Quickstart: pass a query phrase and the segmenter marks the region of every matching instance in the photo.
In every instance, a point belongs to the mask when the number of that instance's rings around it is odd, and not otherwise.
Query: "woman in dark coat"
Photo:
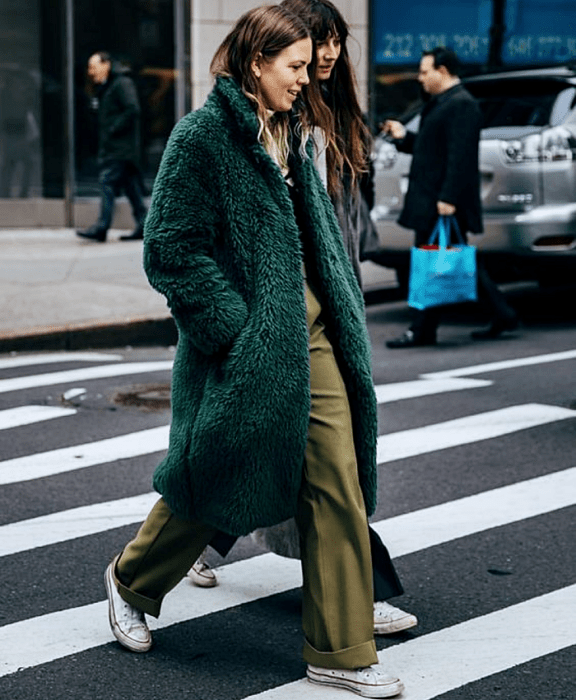
[[[304,655],[310,680],[381,698],[400,694],[403,683],[379,670],[373,637],[372,580],[367,515],[375,509],[377,416],[362,296],[341,239],[333,208],[314,166],[306,121],[290,130],[288,113],[307,82],[313,46],[304,23],[283,7],[269,6],[246,12],[219,48],[211,66],[217,82],[204,107],[184,118],[173,130],[157,177],[145,230],[145,268],[152,285],[165,295],[180,332],[172,386],[173,416],[168,454],[154,474],[154,486],[162,496],[135,537],[109,566],[105,578],[112,631],[121,644],[134,651],[147,651],[152,644],[144,613],[159,616],[162,599],[179,581],[217,531],[239,536],[295,516],[302,544]]]

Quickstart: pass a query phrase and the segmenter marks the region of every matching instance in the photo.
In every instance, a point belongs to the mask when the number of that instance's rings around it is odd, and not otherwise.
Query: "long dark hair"
[[[311,32],[314,43],[322,42],[332,35],[341,41],[341,53],[333,68],[330,78],[319,86],[315,75],[310,74],[311,83],[307,92],[310,104],[311,118],[314,124],[324,130],[327,142],[327,167],[328,191],[332,196],[341,193],[342,180],[347,175],[351,176],[353,185],[361,175],[367,172],[369,153],[370,134],[364,122],[357,95],[357,84],[354,70],[347,49],[346,41],[349,35],[349,27],[342,15],[330,0],[283,0],[281,6],[288,9],[302,18]],[[322,95],[324,105],[329,108],[331,115],[331,132],[326,129],[330,123],[325,114],[314,101],[315,89]]]

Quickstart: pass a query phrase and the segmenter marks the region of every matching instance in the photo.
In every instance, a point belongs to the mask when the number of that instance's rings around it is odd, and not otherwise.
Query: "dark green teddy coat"
[[[152,286],[165,295],[180,333],[172,376],[172,421],[168,454],[154,473],[154,487],[178,516],[200,520],[232,535],[245,535],[257,528],[275,524],[294,516],[301,479],[310,413],[309,348],[302,269],[303,247],[314,287],[323,306],[326,326],[350,397],[360,480],[369,514],[375,508],[377,416],[371,373],[370,345],[366,329],[362,296],[343,245],[334,212],[311,158],[293,157],[293,175],[305,213],[303,246],[289,193],[280,170],[257,140],[258,124],[254,108],[233,79],[219,78],[204,107],[184,117],[172,131],[155,183],[144,235],[144,266]]]

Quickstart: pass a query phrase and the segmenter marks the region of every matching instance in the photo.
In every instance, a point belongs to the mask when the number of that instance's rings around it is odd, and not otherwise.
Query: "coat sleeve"
[[[218,195],[209,173],[215,158],[206,151],[201,138],[193,138],[182,121],[175,128],[166,148],[155,183],[150,209],[146,220],[144,236],[144,267],[151,285],[166,297],[168,304],[180,330],[198,350],[208,355],[227,349],[245,324],[248,314],[246,303],[238,292],[231,285],[213,257],[213,243],[219,227]]]
[[[122,108],[118,115],[110,125],[109,133],[113,136],[129,130],[134,121],[140,116],[140,105],[135,85],[131,79],[127,77],[122,77],[118,79],[115,87],[116,97]]]
[[[447,146],[445,176],[439,194],[439,201],[450,203],[457,207],[462,195],[471,184],[471,174],[475,175],[478,168],[478,149],[481,121],[481,114],[476,104],[471,100],[462,100],[456,105],[450,109],[445,126],[447,131]]]
[[[403,139],[394,140],[394,144],[398,151],[410,154],[414,153],[413,152],[416,136],[415,132],[407,131]]]

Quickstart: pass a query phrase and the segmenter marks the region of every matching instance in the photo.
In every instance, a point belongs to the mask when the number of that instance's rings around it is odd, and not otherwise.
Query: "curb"
[[[25,331],[18,331],[11,333],[0,334],[0,353],[31,351],[79,350],[103,348],[111,348],[129,345],[134,346],[156,345],[167,346],[175,345],[177,341],[177,330],[172,317],[157,319],[143,318],[112,322],[91,322],[67,325],[59,327],[52,326],[35,328]]]
[[[126,346],[171,346],[176,345],[178,337],[177,329],[172,316],[158,318],[137,318],[114,321],[92,321],[60,326],[44,326],[23,330],[0,332],[0,353],[79,350],[112,348]],[[398,288],[385,288],[368,291],[364,294],[366,305],[378,304],[404,299],[405,297]]]

